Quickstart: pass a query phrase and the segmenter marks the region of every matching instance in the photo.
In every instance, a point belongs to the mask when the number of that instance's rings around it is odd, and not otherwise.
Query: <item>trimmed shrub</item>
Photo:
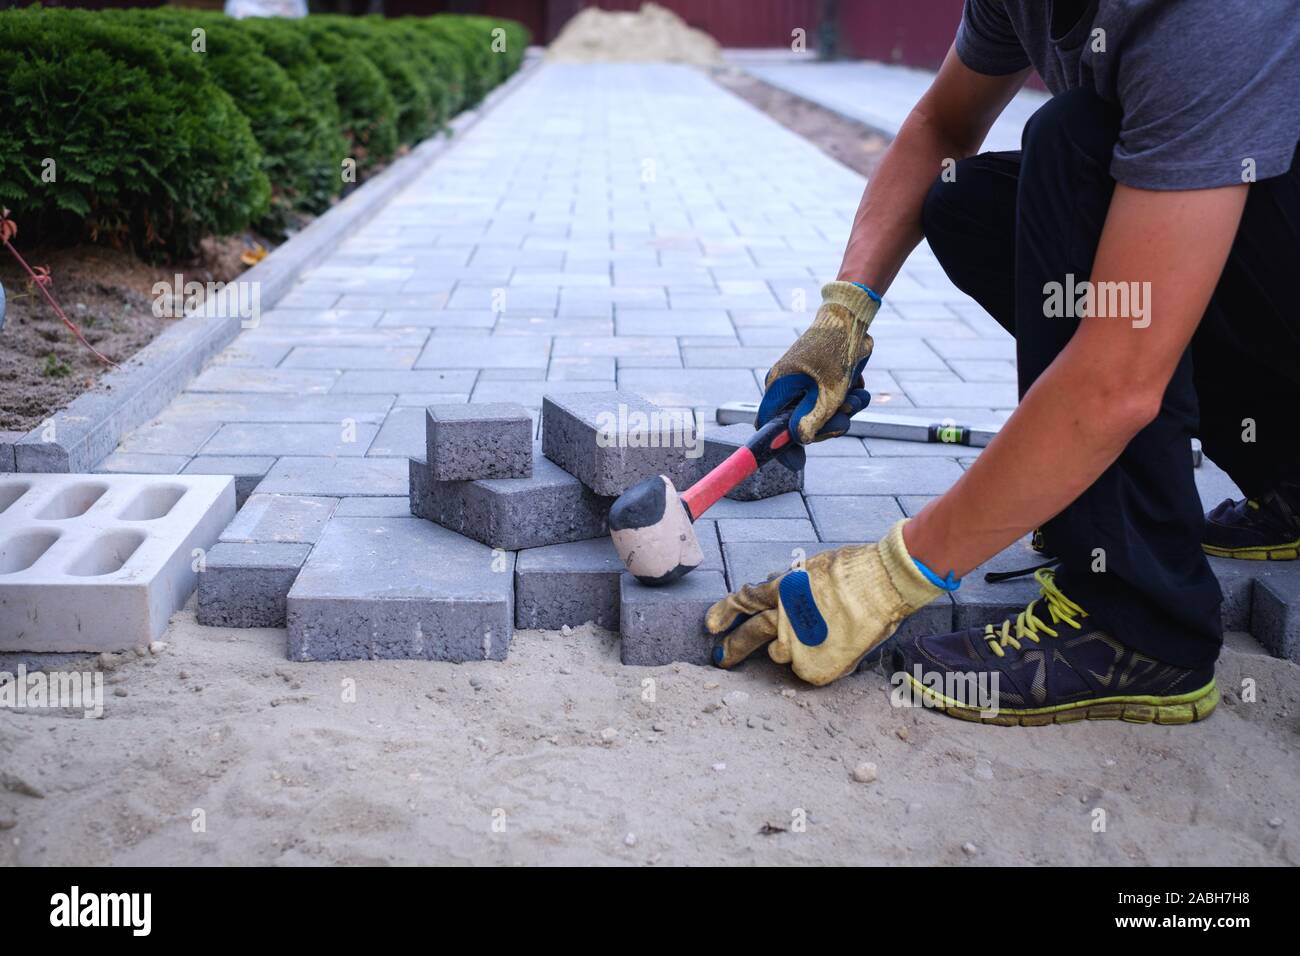
[[[226,93],[212,82],[202,63],[158,37],[93,12],[31,8],[0,12],[0,54],[6,66],[0,90],[0,199],[26,228],[23,237],[130,243],[143,253],[188,254],[205,235],[238,232],[267,213],[271,190],[249,122]]]
[[[341,189],[341,163],[348,155],[348,142],[341,131],[342,125],[330,69],[320,60],[303,32],[294,25],[294,21],[278,18],[251,18],[236,21],[238,28],[257,41],[265,55],[277,63],[295,83],[304,99],[315,125],[312,137],[325,161],[324,167],[305,171],[300,207],[307,212],[318,213],[326,209]]]
[[[361,170],[391,158],[398,146],[397,122],[398,107],[383,75],[373,62],[342,35],[324,22],[328,17],[312,15],[298,21],[314,52],[330,71],[343,134],[349,145],[349,152]]]
[[[452,15],[396,19],[315,15],[302,19],[232,20],[218,13],[176,8],[93,12],[35,7],[0,11],[0,53],[6,64],[0,98],[0,199],[21,220],[23,240],[94,240],[135,246],[140,252],[185,256],[206,236],[231,234],[251,227],[278,233],[294,210],[322,212],[341,188],[343,159],[351,157],[363,171],[391,158],[400,145],[431,135],[519,67],[529,37],[526,29],[512,21]],[[202,27],[205,49],[195,50],[193,30]]]
[[[256,225],[267,234],[281,235],[294,209],[304,206],[303,197],[309,194],[322,173],[334,174],[330,139],[318,136],[319,127],[297,85],[276,62],[265,56],[251,32],[242,30],[231,18],[205,11],[166,7],[157,9],[105,11],[105,17],[126,20],[135,30],[153,30],[188,56],[197,57],[245,115],[262,152],[262,167],[273,189],[271,209]]]
[[[373,62],[383,76],[397,106],[397,136],[401,143],[410,144],[430,135],[436,127],[434,100],[429,88],[422,75],[422,69],[412,53],[384,28],[382,18],[359,18],[331,15],[317,15],[310,18],[341,36]]]

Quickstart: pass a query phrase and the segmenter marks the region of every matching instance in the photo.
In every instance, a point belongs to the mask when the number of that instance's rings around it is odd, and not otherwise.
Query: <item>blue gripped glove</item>
[[[802,445],[845,434],[852,416],[867,406],[871,397],[865,389],[862,373],[874,343],[867,331],[881,304],[880,296],[863,285],[835,280],[822,288],[823,302],[810,326],[769,371],[755,424],[759,428],[781,411],[793,406],[789,428],[793,441],[778,459],[791,470],[801,470],[807,457]]]

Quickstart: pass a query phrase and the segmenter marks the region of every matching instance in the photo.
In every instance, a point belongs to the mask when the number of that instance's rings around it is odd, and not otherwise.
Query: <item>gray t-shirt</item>
[[[971,70],[988,75],[1006,75],[1033,65],[1054,95],[1084,85],[1120,108],[1123,121],[1109,171],[1117,181],[1136,188],[1173,190],[1217,187],[1278,176],[1290,168],[1300,134],[1300,0],[966,0],[955,46],[959,57]]]

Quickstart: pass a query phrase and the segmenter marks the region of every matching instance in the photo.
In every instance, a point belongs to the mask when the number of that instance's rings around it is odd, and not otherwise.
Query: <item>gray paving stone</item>
[[[334,511],[340,499],[305,496],[269,494],[252,494],[242,506],[233,521],[221,534],[220,541],[248,543],[314,543]]]
[[[342,369],[411,369],[420,352],[419,348],[315,346],[296,346],[282,364],[281,368]]]
[[[209,367],[192,381],[186,389],[189,393],[218,392],[261,393],[295,395],[323,394],[329,391],[338,378],[339,372],[307,369],[270,369],[215,365]]]
[[[221,426],[202,448],[203,455],[235,456],[279,456],[283,455],[364,456],[379,430],[376,426],[347,420],[336,423],[229,423]]]
[[[1006,549],[964,577],[960,588],[952,594],[955,607],[953,630],[992,624],[1000,625],[1003,620],[1014,617],[1039,595],[1039,587],[1032,574],[1020,578],[992,583],[984,581],[984,575],[989,571],[1001,572],[1026,568],[1041,564],[1046,558],[1033,550],[1027,537]]]
[[[119,446],[120,452],[165,455],[180,455],[193,456],[210,439],[219,426],[210,420],[160,416],[136,429],[123,438]]]
[[[457,662],[505,659],[513,632],[513,586],[515,555],[498,552],[431,523],[409,517],[336,517],[329,522],[287,598],[288,655],[291,660],[419,659]]]
[[[817,537],[812,524],[807,518],[725,518],[717,521],[721,541],[723,544],[748,541],[769,541],[784,542],[794,540],[809,540]]]
[[[946,459],[890,458],[815,458],[808,460],[805,470],[804,492],[809,495],[852,495],[941,494],[959,478],[962,471],[955,461]]]
[[[709,607],[727,594],[724,576],[716,571],[697,570],[665,587],[645,587],[626,571],[620,578],[620,657],[625,665],[658,666],[676,662],[706,665],[711,663],[712,639],[704,627],[704,617]]]
[[[334,513],[338,517],[403,517],[411,514],[409,497],[352,497],[340,499]]]
[[[0,473],[16,471],[16,457],[14,445],[26,436],[26,432],[10,431],[0,431]]]
[[[905,513],[893,496],[808,496],[807,503],[820,539],[827,542],[848,543],[861,543],[879,541]]]
[[[230,475],[235,478],[237,507],[242,507],[248,498],[259,485],[276,460],[270,457],[236,457],[209,455],[199,455],[188,462],[182,470],[181,474],[197,474]]]
[[[528,478],[533,472],[533,419],[522,405],[502,403],[498,404],[450,404],[430,406],[426,411],[426,460],[432,479],[438,482],[493,478]]]
[[[425,408],[423,402],[419,406],[403,405],[399,402],[391,411],[366,451],[366,457],[406,457],[423,455],[425,448]]]
[[[207,552],[204,567],[198,578],[196,616],[199,623],[206,626],[237,627],[283,627],[286,619],[286,596],[312,548],[309,544],[278,542],[219,542]]]
[[[1300,663],[1300,567],[1294,562],[1238,562],[1267,565],[1256,572],[1251,600],[1250,633],[1274,656]]]
[[[679,346],[677,338],[670,336],[619,336],[557,337],[553,346],[553,357],[603,357],[612,356],[620,359],[629,357],[650,358],[679,358]]]
[[[720,520],[726,518],[809,518],[809,513],[802,496],[797,491],[759,500],[743,502],[727,498],[721,499],[705,513],[708,519]]]
[[[654,309],[619,309],[615,319],[615,327],[619,336],[734,335],[734,329],[727,313],[723,308],[691,311]]]
[[[862,442],[865,450],[871,457],[894,458],[906,457],[913,458],[942,458],[957,459],[978,457],[982,449],[977,447],[925,442],[871,438],[863,438]],[[899,414],[911,414],[906,409]],[[961,422],[969,424],[965,419],[961,418]]]
[[[107,457],[96,466],[95,471],[100,473],[139,474],[179,474],[191,459],[185,455],[170,455],[131,453],[118,451]]]
[[[391,395],[397,393],[418,391],[464,393],[472,391],[477,374],[474,370],[446,371],[430,369],[371,371],[357,370],[346,371],[341,374],[331,391],[334,396],[343,393],[385,393]]]
[[[770,461],[727,493],[726,497],[734,500],[753,501],[799,491],[803,485],[803,471],[794,472],[775,459]],[[701,474],[706,473],[719,465],[754,435],[754,428],[745,422],[731,425],[711,429],[703,433],[705,449]]]
[[[533,473],[529,478],[441,482],[433,481],[422,458],[411,457],[408,468],[411,513],[496,548],[516,550],[604,536],[608,532],[607,515],[612,499],[598,496],[558,466],[535,454]]]
[[[473,403],[517,402],[532,410],[540,410],[544,397],[548,395],[563,395],[584,392],[595,392],[608,391],[612,384],[607,381],[540,381],[494,380],[483,378],[476,385],[471,397]]]
[[[599,495],[616,496],[644,478],[662,474],[670,478],[679,489],[688,488],[700,471],[699,446],[693,422],[680,415],[671,415],[634,393],[623,391],[547,395],[542,406],[543,453]]]
[[[285,457],[278,460],[259,485],[259,491],[270,493],[301,494],[338,497],[359,496],[407,495],[408,481],[406,460],[399,458],[359,458]]]
[[[321,395],[304,398],[293,396],[226,394],[187,394],[180,395],[170,406],[169,414],[223,422],[339,422],[348,419],[367,424],[381,424],[393,402],[392,395],[368,394]]]
[[[590,621],[606,629],[616,630],[619,626],[620,579],[624,569],[609,537],[603,537],[524,550],[518,553],[515,572],[515,624],[520,628],[558,629],[566,625],[575,627]]]
[[[490,336],[486,342],[481,338],[471,336],[438,334],[432,337],[415,364],[415,369],[546,368],[549,359],[550,341],[546,337],[502,336]]]
[[[1214,557],[1208,557],[1209,563],[1219,582],[1223,597],[1221,608],[1222,625],[1225,630],[1250,630],[1255,578],[1261,569],[1255,566],[1257,562]]]
[[[736,401],[758,401],[760,391],[751,371],[742,369],[673,369],[628,368],[618,371],[619,388],[639,392],[649,400],[665,407],[679,407],[699,405],[715,406]]]

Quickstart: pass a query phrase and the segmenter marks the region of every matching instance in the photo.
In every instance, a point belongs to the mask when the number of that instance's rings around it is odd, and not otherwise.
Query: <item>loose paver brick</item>
[[[207,626],[246,628],[261,627],[284,627],[286,620],[286,597],[311,550],[309,543],[262,541],[222,541],[209,550],[199,576],[196,615],[198,623]]]
[[[341,499],[294,495],[252,494],[240,509],[234,520],[221,534],[221,541],[247,543],[314,543]]]
[[[791,470],[774,458],[768,462],[726,494],[727,498],[744,501],[754,501],[799,491],[803,483],[803,472]],[[754,428],[745,422],[714,428],[704,432],[704,458],[701,474],[719,465],[754,435]]]
[[[1300,569],[1295,562],[1240,562],[1242,564],[1267,565],[1256,572],[1251,599],[1250,632],[1272,655],[1300,663]]]
[[[720,572],[697,570],[665,587],[647,587],[625,572],[620,579],[620,657],[625,665],[656,666],[677,662],[705,665],[711,663],[712,639],[704,628],[704,617],[709,607],[727,594],[724,576]]]
[[[448,481],[499,478],[528,478],[533,472],[533,419],[522,405],[503,403],[498,404],[447,404],[430,406],[426,412],[426,460],[431,478],[436,481]]]
[[[619,628],[620,582],[624,568],[608,536],[593,539],[534,548],[519,552],[515,572],[515,623],[518,628],[558,629],[566,625],[575,627],[589,621],[608,629]]]
[[[687,488],[700,473],[700,445],[691,416],[682,412],[664,410],[634,393],[624,391],[547,395],[542,404],[543,453],[599,495],[616,496],[642,479],[665,474],[681,490]]]
[[[505,659],[513,632],[514,555],[497,551],[432,523],[411,517],[336,517],[329,522],[290,591],[287,599],[288,657],[293,660],[420,659],[458,662]]]
[[[604,536],[608,532],[607,515],[613,500],[596,494],[552,462],[535,455],[532,475],[527,478],[440,482],[434,481],[423,458],[410,458],[408,470],[411,513],[498,549],[516,550]]]

